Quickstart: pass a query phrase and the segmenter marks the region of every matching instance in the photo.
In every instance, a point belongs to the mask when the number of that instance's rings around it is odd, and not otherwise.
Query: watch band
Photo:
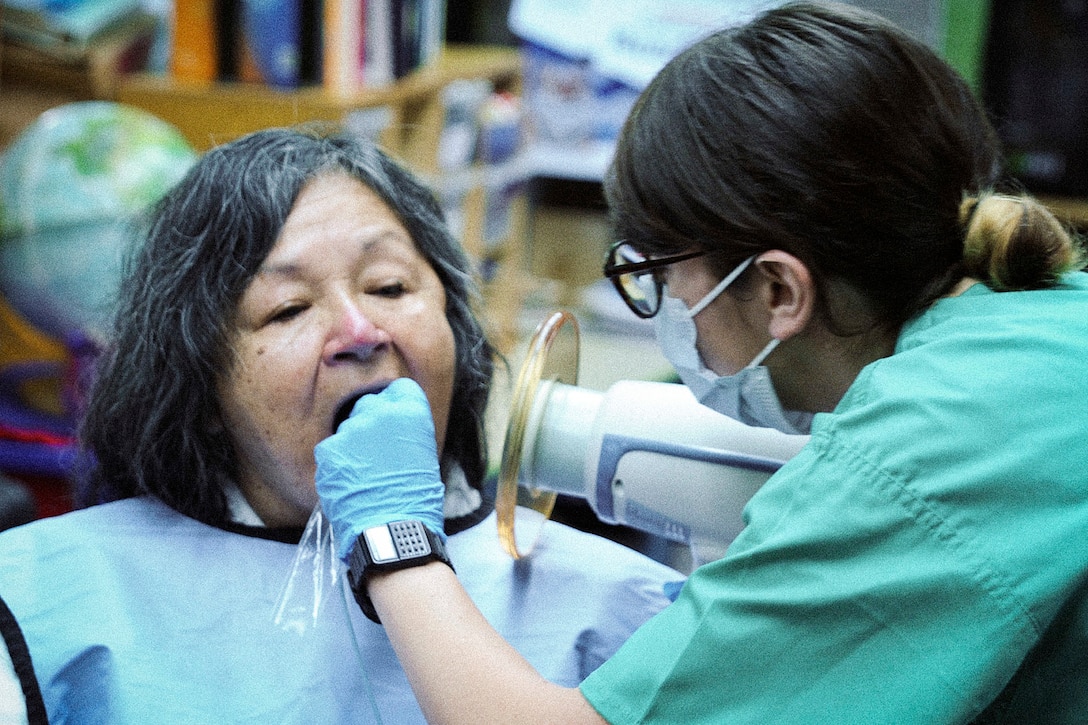
[[[364,614],[373,621],[380,624],[380,620],[367,593],[367,579],[371,573],[401,569],[421,565],[433,561],[440,561],[453,568],[446,549],[443,539],[418,520],[402,520],[366,529],[357,538],[348,558],[348,580],[356,600]]]

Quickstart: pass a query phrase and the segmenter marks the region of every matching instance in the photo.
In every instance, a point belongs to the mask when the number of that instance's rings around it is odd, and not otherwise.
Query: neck
[[[782,373],[774,376],[775,388],[785,409],[813,412],[829,412],[833,410],[864,367],[872,362],[891,355],[898,336],[896,331],[891,332],[878,328],[846,337],[834,334],[822,326],[818,326],[783,343],[767,362],[774,375],[776,369]]]

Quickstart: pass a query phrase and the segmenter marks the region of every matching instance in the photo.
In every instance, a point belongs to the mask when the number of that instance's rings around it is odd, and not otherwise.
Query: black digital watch
[[[420,520],[403,520],[365,529],[356,540],[348,559],[348,580],[355,598],[363,613],[371,620],[380,624],[380,620],[367,593],[367,577],[374,572],[389,571],[421,565],[433,561],[440,561],[453,568],[442,538],[430,530]]]

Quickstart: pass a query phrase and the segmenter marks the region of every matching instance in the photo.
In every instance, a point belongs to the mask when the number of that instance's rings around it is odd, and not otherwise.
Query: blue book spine
[[[303,51],[302,1],[298,0],[243,0],[242,17],[243,46],[246,59],[242,62],[255,71],[256,78],[244,73],[245,80],[253,80],[284,88],[294,88],[300,86]]]

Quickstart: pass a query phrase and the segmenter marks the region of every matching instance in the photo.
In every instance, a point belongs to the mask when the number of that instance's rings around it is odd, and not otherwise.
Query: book
[[[392,29],[393,59],[393,77],[397,79],[402,78],[434,60],[440,50],[444,36],[445,14],[445,0],[392,0],[390,18]]]
[[[364,84],[373,88],[388,85],[395,81],[394,68],[394,47],[393,8],[401,0],[366,0],[365,55],[363,69]]]
[[[395,0],[392,4],[392,15],[394,54],[394,78],[399,79],[405,77],[418,67],[420,54],[420,39],[422,27],[423,0]]]
[[[45,2],[41,0],[5,0],[0,15],[0,26],[4,35],[25,45],[35,46],[49,51],[76,53],[84,51],[93,38],[141,9],[140,0],[83,0],[62,4]]]
[[[242,29],[243,0],[215,0],[214,30],[216,35],[216,78],[220,81],[239,81],[242,73],[243,54],[241,49],[243,44]]]
[[[447,0],[422,0],[423,4],[421,14],[419,51],[419,66],[425,66],[431,64],[436,60],[445,42]]]
[[[238,77],[241,81],[291,88],[298,85],[300,7],[296,0],[240,0],[236,27],[227,32],[235,37],[234,44],[239,51],[238,64]]]
[[[324,0],[322,18],[322,83],[325,88],[334,94],[349,94],[357,91],[365,85],[364,70],[366,59],[367,25],[367,10],[368,0]]]
[[[184,83],[212,83],[219,78],[219,42],[217,16],[217,0],[186,0],[175,3],[173,36],[168,67],[169,74],[178,81]]]
[[[82,50],[71,46],[60,48],[54,46],[42,47],[7,38],[2,42],[4,57],[0,79],[5,83],[20,84],[81,99],[100,98],[112,98],[121,77],[126,73],[143,71],[146,67],[158,27],[158,18],[142,13],[136,13],[96,34]]]
[[[238,32],[240,36],[240,79],[249,82],[256,82],[283,88],[293,88],[318,81],[316,60],[321,34],[320,3],[316,0],[241,0],[241,14]],[[364,0],[326,0],[326,12],[340,5],[359,4]]]

